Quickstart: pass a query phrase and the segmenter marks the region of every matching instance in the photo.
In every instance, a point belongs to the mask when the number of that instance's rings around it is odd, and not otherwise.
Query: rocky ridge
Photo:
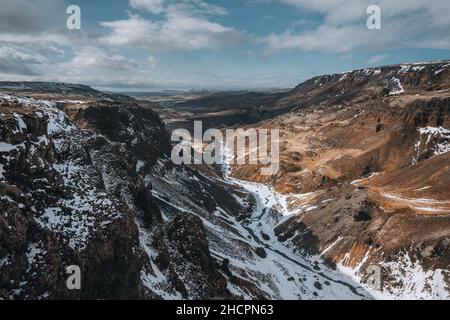
[[[277,103],[278,109],[291,111],[259,123],[257,127],[267,129],[279,128],[281,149],[280,170],[277,176],[269,178],[257,175],[258,171],[248,166],[234,167],[234,176],[241,179],[271,184],[275,190],[283,195],[292,195],[287,207],[294,213],[274,227],[279,239],[288,245],[320,255],[355,277],[365,279],[366,270],[373,265],[382,266],[385,279],[382,297],[448,298],[450,267],[448,263],[450,227],[449,135],[450,121],[450,63],[440,62],[381,67],[313,78],[300,85]]]

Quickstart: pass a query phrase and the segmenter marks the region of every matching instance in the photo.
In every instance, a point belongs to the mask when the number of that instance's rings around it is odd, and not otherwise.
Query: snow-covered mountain
[[[281,172],[269,180],[256,174],[259,170],[246,166],[233,166],[225,145],[222,154],[230,161],[222,167],[202,166],[175,166],[169,158],[171,147],[164,124],[155,112],[131,99],[77,86],[53,84],[26,85],[8,83],[0,96],[0,297],[7,299],[218,299],[366,299],[389,298],[449,298],[450,243],[448,131],[450,127],[449,72],[446,63],[396,66],[313,78],[259,112],[262,121],[254,126],[281,129]],[[82,290],[68,290],[66,268],[70,265],[80,266],[82,273]],[[368,285],[369,268],[374,265],[382,267],[382,291]]]
[[[161,122],[151,110],[131,105],[116,106],[97,102],[94,107],[78,103],[63,107],[49,101],[1,94],[2,133],[1,152],[2,157],[1,198],[1,291],[4,298],[137,298],[195,299],[222,298],[273,299],[367,297],[360,286],[346,276],[323,265],[318,257],[306,257],[280,245],[269,225],[261,229],[256,222],[264,223],[263,214],[269,214],[272,226],[281,216],[270,204],[264,205],[260,195],[248,191],[237,181],[220,175],[220,171],[206,172],[173,165],[167,155],[168,141]],[[66,289],[65,265],[82,266],[83,290],[72,292]]]

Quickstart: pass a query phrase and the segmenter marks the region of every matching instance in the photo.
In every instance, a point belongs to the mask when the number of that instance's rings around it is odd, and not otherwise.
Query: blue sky
[[[145,91],[167,89],[190,89],[194,88],[227,89],[281,87],[293,86],[313,76],[387,64],[450,59],[450,1],[434,0],[244,0],[99,0],[95,1],[33,0],[0,0],[0,80],[31,80],[72,82],[88,84],[100,89]],[[81,7],[82,30],[69,30],[65,27],[66,9],[71,3]],[[381,7],[382,30],[370,30],[366,27],[367,7],[375,3]]]

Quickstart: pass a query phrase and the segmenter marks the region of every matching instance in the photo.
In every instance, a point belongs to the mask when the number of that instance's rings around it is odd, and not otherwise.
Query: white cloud
[[[273,34],[263,40],[267,43],[267,51],[273,51],[296,48],[304,50],[320,50],[332,52],[347,52],[361,48],[378,49],[382,48],[419,47],[450,49],[450,38],[448,34],[450,23],[448,16],[450,9],[450,1],[434,0],[416,0],[402,1],[380,0],[317,0],[313,1],[301,0],[277,0],[283,3],[295,6],[301,9],[321,13],[324,18],[323,24],[315,29],[301,32],[295,32],[288,30],[280,34]],[[372,4],[380,5],[382,16],[382,30],[367,30],[366,25],[366,8]]]
[[[27,43],[18,42],[4,41],[0,39],[0,73],[4,73],[9,75],[13,74],[22,75],[38,75],[45,71],[44,66],[63,57],[64,53],[58,48],[51,43],[43,42],[25,42]]]
[[[269,52],[282,50],[299,48],[306,51],[320,50],[338,52],[347,52],[351,50],[353,45],[348,39],[359,39],[359,41],[365,41],[364,32],[365,31],[349,27],[339,28],[326,26],[324,25],[312,31],[299,34],[295,34],[291,31],[287,31],[281,34],[272,34],[265,39]]]
[[[372,57],[366,62],[369,64],[377,64],[387,59],[388,57],[388,55],[384,54],[380,54]]]
[[[31,52],[23,48],[16,48],[9,46],[2,46],[0,49],[0,60],[7,60],[20,63],[27,64],[37,64],[41,63],[47,59],[45,57],[35,52]]]
[[[196,16],[182,11],[175,8],[172,8],[165,13],[165,20],[153,20],[145,19],[137,15],[130,15],[129,19],[105,22],[101,22],[101,25],[109,29],[109,33],[100,38],[101,43],[114,46],[132,46],[145,48],[151,52],[177,50],[196,50],[206,48],[217,48],[225,45],[238,43],[243,40],[243,35],[238,32],[234,29],[211,21],[205,18]]]
[[[155,69],[158,65],[158,63],[157,59],[153,56],[149,56],[147,59],[147,62],[148,64],[151,69]]]
[[[180,10],[181,11],[204,15],[214,15],[223,16],[228,14],[228,11],[223,7],[218,5],[212,4],[202,0],[144,0],[130,0],[130,7],[140,10],[144,10],[153,14],[160,14],[166,11]]]
[[[366,17],[366,10],[369,5],[376,5],[380,6],[384,17],[389,19],[395,17],[401,18],[401,16],[420,11],[425,16],[432,18],[431,23],[435,22],[439,24],[450,25],[448,17],[448,13],[450,8],[450,4],[448,1],[436,0],[399,0],[395,1],[389,0],[317,0],[313,1],[305,0],[279,0],[280,2],[293,5],[299,8],[322,13],[326,15],[326,19],[329,24],[339,24],[357,21]]]
[[[104,70],[121,71],[134,70],[138,65],[128,58],[122,55],[109,53],[102,49],[97,47],[85,47],[80,50],[74,52],[74,57],[68,62],[63,64],[66,68],[71,69],[73,72],[80,73],[96,71],[99,69]]]
[[[38,73],[35,69],[35,66],[40,64],[45,59],[43,56],[34,53],[24,48],[19,48],[12,46],[6,45],[8,46],[3,45],[0,49],[0,72],[7,74],[11,74],[34,75]]]
[[[143,9],[151,13],[155,14],[159,14],[163,11],[164,7],[164,0],[130,0],[130,4],[132,8],[139,9]]]
[[[356,19],[360,18],[365,15],[366,9],[368,5],[366,5],[367,0],[316,0],[312,1],[302,0],[279,0],[283,3],[293,5],[299,8],[326,14],[326,19],[329,24],[338,24],[343,22],[352,21]],[[374,1],[369,1],[373,4]]]
[[[228,15],[228,11],[225,8],[218,5],[211,4],[207,2],[200,0],[191,0],[191,10],[199,14],[212,15],[223,16]]]
[[[191,67],[186,59],[183,63],[171,64],[169,58],[160,54],[169,51],[188,51],[219,48],[240,43],[246,40],[246,35],[223,22],[222,17],[229,14],[225,8],[204,0],[129,0],[129,17],[119,20],[102,22],[97,29],[86,23],[81,31],[69,31],[65,29],[65,6],[63,0],[18,0],[3,1],[0,16],[0,80],[31,80],[77,82],[106,87],[176,87],[180,88],[216,86],[232,87],[247,86],[251,83],[256,85],[267,86],[286,82],[287,76],[281,74],[275,77],[252,74],[246,77],[233,70],[215,69],[212,57],[208,63],[193,61]],[[267,51],[294,49],[343,53],[353,59],[360,48],[374,53],[367,63],[378,64],[388,57],[376,53],[399,47],[450,48],[449,19],[450,1],[426,0],[314,0],[250,0],[246,3],[283,3],[303,11],[319,12],[324,20],[308,23],[293,23],[290,29],[263,38]],[[372,3],[382,5],[383,31],[369,31],[366,27],[366,7]],[[244,47],[243,55],[255,55],[259,47]],[[288,81],[295,83],[295,78]]]
[[[152,51],[157,52],[171,50],[193,50],[218,47],[242,41],[243,35],[234,29],[213,21],[214,17],[229,14],[224,8],[199,0],[180,0],[152,1],[153,7],[149,1],[130,1],[131,12],[141,11],[137,14],[130,14],[128,19],[101,23],[101,28],[84,29],[74,32],[65,29],[65,7],[60,5],[63,0],[42,0],[39,5],[33,0],[18,0],[13,3],[7,3],[0,15],[3,19],[0,24],[0,80],[15,81],[52,81],[88,84],[105,87],[135,87],[144,88],[173,86],[189,88],[196,85],[201,86],[219,82],[214,73],[208,75],[179,65],[161,65]],[[46,23],[52,20],[56,6],[63,21],[50,25]],[[132,59],[129,52],[139,53],[138,49],[144,49],[147,57]],[[44,12],[51,12],[50,16],[37,14],[37,6]],[[33,17],[28,25],[19,25],[27,17]],[[149,18],[146,13],[152,11],[158,17]],[[3,16],[4,11],[9,13],[9,17]]]
[[[162,15],[156,19],[149,19],[137,14],[130,14],[128,19],[101,22],[101,25],[109,30],[99,41],[103,44],[109,46],[130,46],[144,48],[152,52],[182,50],[188,51],[209,48],[217,48],[225,45],[238,43],[245,39],[243,35],[231,27],[227,27],[210,19],[214,16],[223,16],[228,14],[227,10],[223,7],[200,0],[180,0],[176,1],[156,0],[130,0],[130,5],[136,9],[141,9],[152,13]]]

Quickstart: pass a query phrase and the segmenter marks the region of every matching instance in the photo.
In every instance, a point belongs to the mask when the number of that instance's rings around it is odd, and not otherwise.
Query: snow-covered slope
[[[287,94],[275,113],[288,109],[293,111],[257,125],[282,128],[283,149],[280,175],[268,182],[256,176],[254,168],[231,167],[226,147],[222,150],[227,163],[222,168],[209,166],[175,166],[169,158],[170,146],[168,135],[158,115],[148,108],[137,105],[134,100],[96,92],[89,88],[62,84],[8,84],[9,93],[0,95],[0,298],[21,299],[240,299],[309,299],[448,298],[450,252],[448,204],[448,109],[447,84],[442,82],[448,75],[448,68],[441,64],[396,66],[314,78]],[[83,277],[83,290],[67,290],[65,267],[79,264]],[[368,271],[371,266],[382,267],[382,291],[368,285]],[[13,89],[39,98],[11,95]]]
[[[1,254],[2,296],[9,298],[34,298],[97,297],[108,298],[129,297],[177,299],[183,298],[196,299],[224,297],[279,299],[349,299],[370,298],[369,294],[350,278],[326,265],[319,257],[305,255],[281,244],[274,233],[274,228],[285,213],[287,200],[266,186],[241,182],[221,173],[174,166],[156,140],[165,141],[156,134],[150,142],[154,151],[151,155],[131,151],[138,144],[146,143],[140,137],[147,138],[159,131],[157,118],[143,126],[138,122],[132,125],[134,130],[131,134],[129,128],[101,126],[95,121],[120,110],[110,106],[98,106],[80,110],[72,121],[56,103],[2,94],[2,149],[1,216],[0,225],[2,229]],[[81,264],[87,289],[73,293],[65,288],[65,265]],[[139,121],[136,116],[141,110],[129,107],[122,115],[133,121]],[[9,230],[24,230],[19,240]],[[22,172],[28,172],[29,177],[21,181]],[[97,284],[106,278],[111,280],[102,286]],[[117,125],[113,116],[111,125]],[[83,130],[76,124],[83,123]]]

